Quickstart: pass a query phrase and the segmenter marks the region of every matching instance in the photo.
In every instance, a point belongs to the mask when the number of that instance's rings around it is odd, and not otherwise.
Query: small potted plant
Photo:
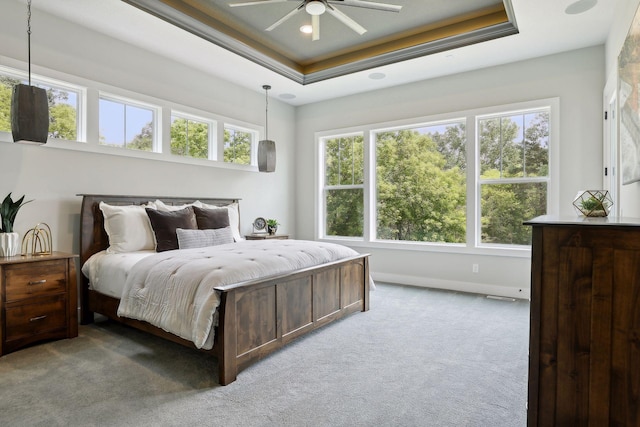
[[[9,193],[0,205],[0,216],[1,220],[0,225],[0,257],[8,257],[17,255],[20,248],[19,234],[14,231],[14,221],[19,210],[22,206],[30,201],[24,202],[24,194],[21,198],[14,202],[11,197],[11,193]]]
[[[279,224],[277,220],[273,219],[267,219],[266,223],[267,225],[267,230],[270,235],[274,235],[276,232]]]
[[[608,215],[613,203],[607,190],[588,190],[586,191],[579,192],[573,204],[577,211],[582,215],[589,217],[604,217]]]

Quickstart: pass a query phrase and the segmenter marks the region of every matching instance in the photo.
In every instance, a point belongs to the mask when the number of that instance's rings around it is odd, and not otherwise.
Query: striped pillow
[[[230,226],[217,229],[196,230],[194,229],[176,229],[179,249],[188,249],[219,245],[234,242],[232,230]]]

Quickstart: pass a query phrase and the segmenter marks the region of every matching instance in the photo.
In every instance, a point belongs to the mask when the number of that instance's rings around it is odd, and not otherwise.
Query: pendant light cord
[[[27,28],[28,40],[28,72],[29,86],[31,86],[31,48],[30,44],[31,34],[31,0],[27,0],[28,10],[28,24]]]
[[[262,89],[265,89],[265,97],[266,101],[265,103],[266,107],[265,112],[265,139],[268,140],[268,94],[268,90],[272,87],[268,85],[264,85]]]

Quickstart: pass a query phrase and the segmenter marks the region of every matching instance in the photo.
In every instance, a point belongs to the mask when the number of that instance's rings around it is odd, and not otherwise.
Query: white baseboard
[[[530,300],[530,288],[521,288],[469,282],[454,281],[424,277],[371,272],[372,280],[382,282],[409,285],[414,286],[448,290],[472,293]]]

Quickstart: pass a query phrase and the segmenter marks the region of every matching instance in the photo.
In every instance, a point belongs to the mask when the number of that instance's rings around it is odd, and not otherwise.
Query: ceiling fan
[[[302,0],[296,8],[264,30],[271,31],[303,9],[312,17],[312,40],[319,40],[320,34],[320,23],[319,19],[321,15],[327,12],[360,35],[364,34],[367,30],[355,21],[339,10],[335,7],[336,5],[356,7],[371,9],[390,12],[399,12],[403,6],[360,0]],[[299,0],[262,0],[258,1],[253,1],[229,4],[230,7],[237,7],[276,3],[281,3],[291,1],[301,1]]]

